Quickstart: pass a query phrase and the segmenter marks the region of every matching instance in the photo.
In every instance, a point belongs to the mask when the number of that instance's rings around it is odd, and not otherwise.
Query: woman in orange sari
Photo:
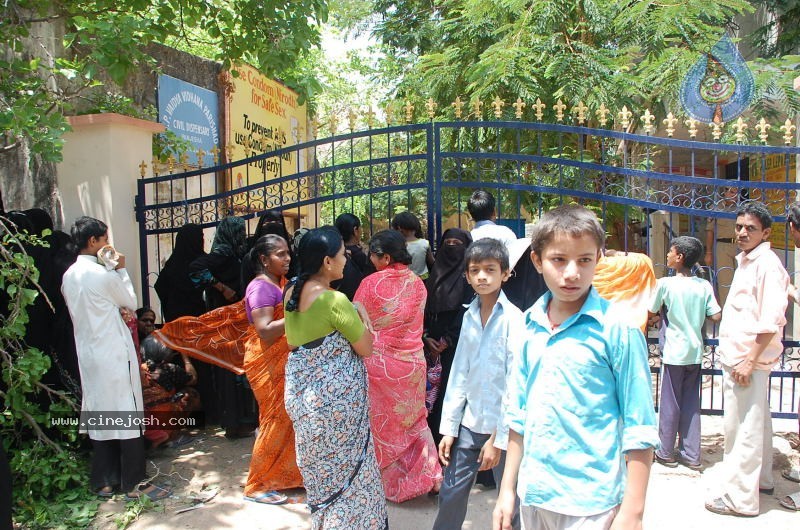
[[[442,473],[432,435],[427,423],[427,410],[425,406],[426,372],[422,338],[424,312],[427,293],[423,282],[409,268],[411,258],[402,235],[398,231],[386,230],[373,235],[369,245],[369,257],[378,272],[366,277],[360,284],[353,301],[364,306],[374,327],[373,355],[365,359],[369,382],[370,420],[386,498],[394,502],[401,502],[439,489]]]
[[[238,373],[244,370],[257,401],[259,410],[259,429],[254,445],[249,474],[244,493],[245,500],[265,504],[283,504],[288,498],[277,490],[302,487],[303,482],[296,463],[294,432],[284,404],[285,367],[289,352],[284,333],[282,286],[291,260],[287,243],[281,236],[267,235],[260,238],[247,256],[257,274],[248,285],[242,302],[220,308],[199,317],[183,317],[167,324],[154,334],[171,348]]]

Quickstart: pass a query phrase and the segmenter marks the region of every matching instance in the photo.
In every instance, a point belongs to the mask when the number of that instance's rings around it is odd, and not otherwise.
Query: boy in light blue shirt
[[[509,380],[505,421],[510,430],[504,475],[493,519],[494,530],[510,530],[515,496],[520,496],[520,516],[523,530],[587,529],[641,528],[647,485],[655,447],[658,443],[645,338],[640,330],[629,326],[592,287],[593,276],[606,236],[594,214],[580,205],[564,205],[544,214],[533,230],[531,259],[550,290],[525,313],[527,337],[521,354],[517,357]]]
[[[443,481],[439,495],[439,508],[433,530],[460,530],[467,511],[469,492],[475,481],[479,470],[492,470],[498,485],[502,477],[503,454],[507,443],[507,432],[502,423],[505,389],[513,358],[518,354],[525,332],[523,316],[520,310],[507,299],[501,288],[509,276],[509,257],[505,246],[499,241],[488,237],[475,242],[467,249],[465,257],[467,280],[477,294],[465,313],[442,407],[440,430],[443,437],[439,445],[440,460],[445,467]],[[517,517],[512,525],[516,530],[519,526]]]
[[[712,287],[708,281],[692,275],[692,271],[703,251],[702,243],[696,238],[688,236],[679,236],[671,240],[666,258],[667,267],[675,271],[676,275],[659,279],[649,309],[651,313],[658,313],[664,308],[662,326],[664,334],[659,422],[660,447],[655,453],[656,462],[668,467],[675,467],[680,463],[691,469],[697,470],[701,468],[700,449],[701,442],[700,419],[701,364],[704,348],[702,329],[706,318],[718,322],[721,318],[721,309],[714,296]],[[679,435],[679,446],[675,452],[676,434]]]

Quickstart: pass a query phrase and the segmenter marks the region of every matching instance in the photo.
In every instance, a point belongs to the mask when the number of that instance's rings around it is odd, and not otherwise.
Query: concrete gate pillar
[[[135,218],[134,205],[139,166],[143,160],[149,162],[152,157],[152,135],[166,130],[162,124],[111,113],[70,117],[69,122],[74,130],[64,135],[63,161],[57,167],[57,183],[61,196],[63,225],[67,231],[77,217],[85,215],[104,221],[109,227],[109,238],[114,247],[126,256],[126,267],[131,277],[138,298],[141,304],[140,258],[138,226]]]

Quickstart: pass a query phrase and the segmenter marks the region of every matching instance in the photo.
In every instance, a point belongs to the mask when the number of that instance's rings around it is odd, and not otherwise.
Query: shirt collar
[[[464,307],[466,307],[468,312],[475,316],[480,317],[480,296],[475,295],[473,299],[469,304],[464,304]],[[495,306],[499,304],[503,311],[506,312],[510,306],[514,306],[513,305],[504,293],[505,292],[501,289],[497,300]]]
[[[571,316],[554,331],[562,330],[570,326],[579,319],[584,314],[600,323],[604,312],[604,305],[605,301],[597,292],[593,285],[589,290],[587,298],[579,311]],[[548,291],[525,313],[526,325],[532,323],[549,330],[551,327],[547,313],[547,308],[549,303],[552,298],[552,293]]]
[[[477,222],[476,221],[474,228],[479,228],[483,226],[490,225],[495,225],[496,223],[491,220],[482,220]]]
[[[749,253],[739,252],[736,257],[740,265],[741,263],[748,261],[752,261],[758,258],[771,250],[771,245],[769,241],[764,241],[750,251]]]

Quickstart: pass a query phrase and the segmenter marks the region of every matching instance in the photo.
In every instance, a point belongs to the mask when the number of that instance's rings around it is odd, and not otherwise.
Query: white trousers
[[[721,497],[728,507],[742,514],[757,515],[759,511],[759,488],[772,488],[774,484],[772,474],[772,423],[768,401],[769,371],[761,370],[753,370],[750,385],[746,387],[736,384],[732,377],[732,368],[723,365],[724,428],[725,434],[725,445],[720,477],[721,485]]]
[[[572,516],[546,510],[532,506],[520,506],[520,517],[522,530],[607,530],[611,525],[619,510],[619,506],[599,514],[588,516]]]

